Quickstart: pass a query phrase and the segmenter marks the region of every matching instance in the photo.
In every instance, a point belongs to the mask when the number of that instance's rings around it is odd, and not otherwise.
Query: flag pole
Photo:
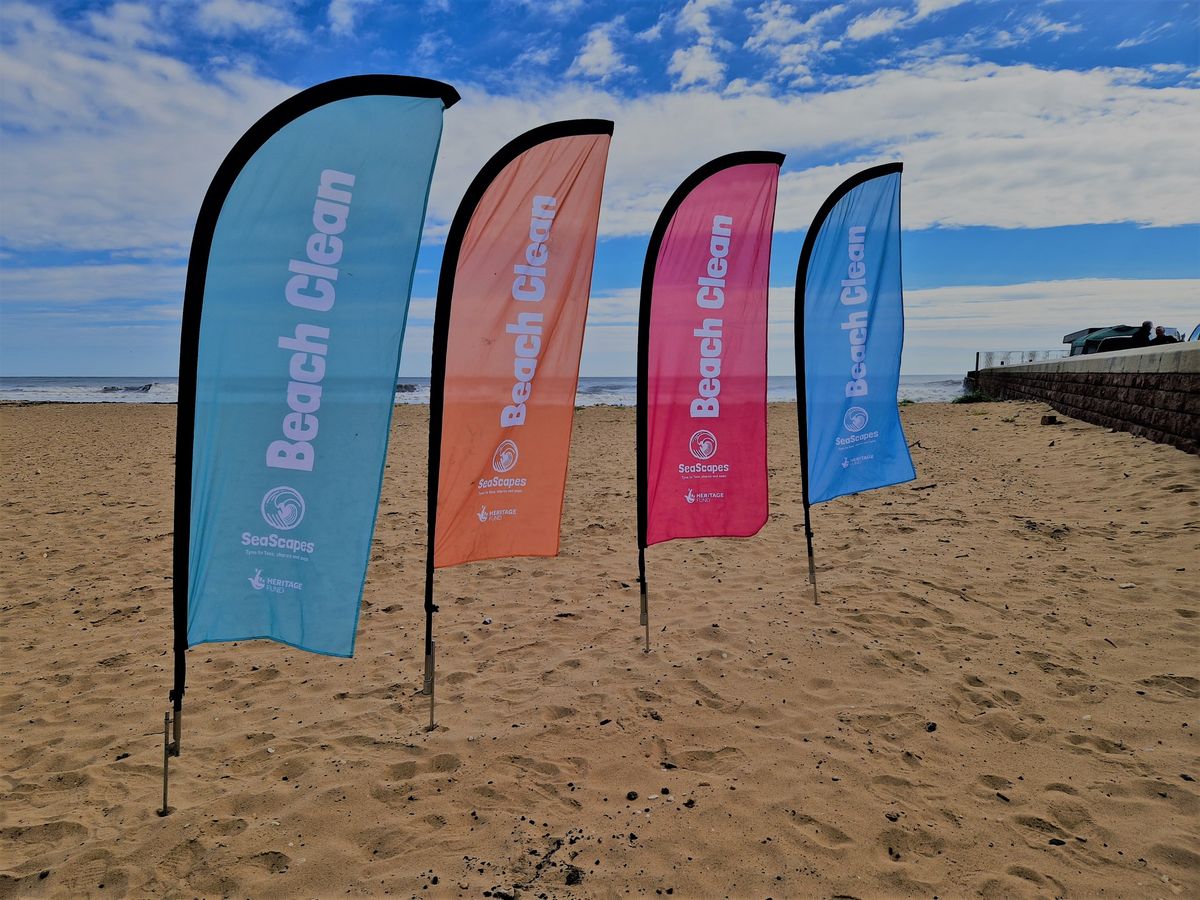
[[[169,707],[164,716],[163,803],[158,815],[165,816],[172,812],[168,804],[169,758],[181,754],[182,702],[186,687],[186,661],[189,600],[192,489],[194,454],[197,378],[200,332],[207,272],[213,237],[221,209],[235,179],[254,152],[267,137],[257,133],[263,126],[261,121],[238,142],[220,166],[204,197],[193,234],[183,299],[178,377],[172,563],[173,680],[169,695]]]
[[[805,292],[808,267],[816,237],[828,211],[822,208],[806,235],[798,267],[794,316],[794,340],[797,392],[797,412],[805,538],[807,550],[808,576],[812,591],[814,605],[819,605],[811,517],[808,441],[808,421],[804,326]]]
[[[651,235],[644,262],[640,299],[637,347],[636,424],[637,535],[640,600],[640,623],[644,629],[644,653],[650,653],[648,598],[645,555],[648,519],[648,373],[652,293],[658,255],[670,216],[663,211]]]
[[[434,326],[431,379],[427,503],[427,545],[424,600],[425,622],[425,650],[423,694],[429,696],[429,723],[425,730],[432,731],[436,729],[435,708],[435,644],[433,636],[433,616],[440,609],[434,602],[435,552],[436,523],[443,416],[444,387],[451,298],[461,236],[461,229],[452,248],[449,243],[444,254]],[[451,238],[456,237],[452,228]]]
[[[650,647],[647,587],[645,569],[645,548],[639,545],[639,574],[640,596],[640,622],[645,628],[645,638],[644,653],[650,653]]]

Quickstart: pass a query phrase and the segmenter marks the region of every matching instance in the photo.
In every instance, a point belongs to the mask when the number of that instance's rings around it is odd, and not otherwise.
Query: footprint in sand
[[[824,848],[832,850],[854,842],[852,838],[840,829],[835,826],[825,823],[811,816],[799,813],[792,809],[791,814],[793,824],[797,825],[803,833]]]

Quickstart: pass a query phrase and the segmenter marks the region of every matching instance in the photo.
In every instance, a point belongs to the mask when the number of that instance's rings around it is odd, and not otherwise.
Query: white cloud
[[[676,20],[676,30],[685,33],[690,32],[706,38],[717,38],[717,30],[712,21],[712,13],[716,11],[724,11],[730,9],[733,0],[689,0],[682,8]]]
[[[106,10],[89,13],[88,20],[92,30],[98,36],[114,43],[129,46],[150,46],[170,43],[172,39],[167,29],[161,27],[156,18],[155,11],[149,7],[141,4],[123,2],[114,4]]]
[[[560,20],[568,18],[580,10],[584,4],[584,0],[516,0],[520,5],[529,9],[532,13]]]
[[[89,265],[0,268],[0,293],[9,309],[13,304],[62,305],[94,304],[115,301],[150,301],[161,302],[166,298],[174,298],[177,304],[181,304],[186,271],[186,266],[158,264],[112,264],[108,265]]]
[[[1116,45],[1116,49],[1126,49],[1144,45],[1152,42],[1166,33],[1171,30],[1173,24],[1168,22],[1145,30],[1138,36],[1123,40]]]
[[[905,370],[939,372],[948,368],[929,368],[942,359],[956,363],[949,370],[972,368],[975,351],[1063,348],[1062,337],[1083,327],[1141,323],[1144,318],[1188,332],[1200,316],[1194,299],[1200,294],[1200,279],[1076,279],[997,286],[969,286],[943,287],[905,292],[906,322]]]
[[[335,34],[341,36],[353,36],[358,19],[367,8],[375,4],[378,0],[330,0],[327,16],[331,31]]]
[[[716,55],[712,45],[707,42],[700,42],[689,47],[675,50],[668,65],[668,73],[675,76],[675,82],[678,86],[683,87],[700,84],[707,85],[718,85],[724,77],[725,65]]]
[[[197,9],[196,20],[201,29],[211,34],[229,36],[242,32],[260,33],[283,40],[296,41],[302,37],[295,16],[291,9],[279,2],[267,2],[263,0],[203,0]]]
[[[544,66],[550,64],[558,56],[558,48],[553,46],[543,46],[541,47],[533,47],[524,51],[517,57],[516,62],[518,66],[527,64],[537,66]]]
[[[993,33],[969,36],[978,43],[985,46],[1004,47],[1019,46],[1027,44],[1039,37],[1048,37],[1055,41],[1064,35],[1082,31],[1082,25],[1051,20],[1040,11],[1029,16],[1010,30],[1000,30]]]
[[[802,230],[828,192],[856,168],[897,157],[905,162],[905,227],[990,225],[1011,228],[1118,222],[1171,226],[1200,220],[1194,199],[1200,192],[1193,147],[1200,143],[1200,92],[1194,87],[1154,87],[1141,69],[1103,69],[1081,72],[934,60],[844,81],[822,93],[766,95],[761,84],[735,80],[726,93],[703,89],[625,96],[593,86],[569,82],[543,94],[499,96],[472,84],[457,84],[465,99],[448,113],[428,211],[428,234],[443,235],[466,186],[494,150],[529,127],[564,118],[602,116],[616,120],[601,223],[604,236],[647,234],[670,193],[690,171],[719,154],[750,148],[776,149],[791,156],[781,181],[777,229]],[[185,257],[200,200],[221,159],[250,124],[296,89],[238,68],[218,66],[207,76],[154,48],[134,47],[65,25],[35,6],[0,4],[0,28],[8,40],[0,60],[0,125],[8,174],[0,185],[0,243],[12,251],[63,249],[103,252],[153,260]],[[816,154],[845,164],[797,170],[794,160]]]
[[[803,19],[799,18],[795,7],[781,0],[769,0],[747,14],[749,19],[756,24],[755,30],[745,43],[746,48],[757,50],[781,45],[800,37],[819,34],[822,28],[842,14],[847,7],[840,4],[824,8]]]
[[[942,11],[965,3],[968,0],[916,0],[916,7],[913,18],[917,20],[923,19]]]
[[[1049,349],[1062,348],[1061,337],[1081,327],[1138,323],[1145,319],[1189,331],[1200,316],[1194,301],[1200,293],[1200,279],[1074,279],[1002,285],[964,285],[905,291],[905,328],[904,371],[912,373],[964,373],[973,367],[975,351]],[[596,293],[591,297],[581,370],[585,375],[634,374],[640,289],[624,288]],[[774,375],[794,374],[794,286],[772,286],[768,295],[768,371]]]
[[[858,41],[865,40],[893,31],[903,26],[906,22],[907,16],[903,10],[896,8],[880,8],[869,14],[856,18],[847,29],[846,34],[847,39]]]
[[[13,249],[58,248],[152,252],[166,248],[185,255],[197,211],[209,180],[234,142],[257,118],[294,91],[276,82],[234,69],[220,70],[208,81],[188,66],[166,55],[91,36],[63,25],[35,6],[10,3],[0,6],[0,28],[8,39],[0,61],[3,102],[0,114],[6,166],[21,177],[6,176],[3,183],[4,216],[0,220],[0,240]]]
[[[785,164],[777,215],[778,230],[803,230],[826,195],[854,170],[889,159],[905,161],[905,227],[988,225],[1013,228],[1120,222],[1168,226],[1200,221],[1194,198],[1200,195],[1193,148],[1200,140],[1200,92],[1190,87],[1157,88],[1138,83],[1139,70],[1050,71],[1029,66],[928,62],[907,69],[884,71],[821,93],[768,96],[747,92],[731,95],[699,90],[623,98],[595,88],[569,87],[542,98],[499,97],[463,87],[464,101],[449,113],[429,211],[435,228],[445,228],[468,181],[495,147],[531,126],[556,118],[598,115],[616,120],[601,220],[602,235],[647,234],[671,191],[693,169],[717,155],[750,147],[779,150],[793,157],[835,151],[844,164],[796,170]],[[660,139],[667,122],[673,140]]]
[[[659,40],[662,35],[664,27],[668,20],[667,14],[661,14],[655,24],[640,32],[636,32],[633,36],[636,41],[643,42],[653,42]]]
[[[619,16],[617,20],[592,26],[585,36],[582,50],[572,63],[567,72],[568,77],[582,75],[603,81],[615,75],[632,72],[634,68],[626,63],[614,44],[613,37],[614,31],[621,26],[623,21]]]
[[[674,76],[674,84],[678,87],[701,85],[715,86],[721,83],[727,65],[717,57],[718,51],[726,49],[730,46],[721,36],[712,19],[713,12],[729,10],[733,0],[688,0],[676,18],[675,29],[679,33],[697,35],[696,41],[692,46],[675,49],[668,65],[668,74]]]
[[[782,0],[768,0],[747,14],[756,27],[744,45],[748,49],[762,53],[774,60],[774,75],[801,84],[812,83],[810,63],[822,51],[834,49],[841,44],[822,40],[822,30],[845,11],[845,6],[840,4],[824,8],[803,19],[798,16],[796,8]]]

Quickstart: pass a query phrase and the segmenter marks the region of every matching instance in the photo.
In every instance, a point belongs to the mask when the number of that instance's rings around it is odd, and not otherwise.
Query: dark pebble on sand
[[[670,791],[668,787],[663,787],[660,789],[660,793],[664,796],[670,795]]]
[[[638,836],[634,833],[630,832],[628,837],[629,837],[630,842],[635,842],[638,840]]]
[[[1062,846],[1066,843],[1064,840],[1056,838],[1052,838],[1049,840],[1049,844],[1055,846]]]
[[[925,726],[925,730],[931,733],[937,730],[937,724],[934,722],[927,722]]]
[[[634,801],[638,799],[638,793],[635,791],[629,791],[626,796],[628,801]]]
[[[582,870],[576,867],[569,867],[565,879],[565,883],[568,885],[577,885],[581,883],[583,876]]]
[[[125,759],[129,757],[131,753],[125,752],[116,756],[116,761],[120,761]]]
[[[1011,802],[1007,796],[1000,792],[996,792],[996,797],[1005,802]]]
[[[683,805],[687,808],[691,809],[695,807],[696,803],[694,799],[690,798],[685,801]]]

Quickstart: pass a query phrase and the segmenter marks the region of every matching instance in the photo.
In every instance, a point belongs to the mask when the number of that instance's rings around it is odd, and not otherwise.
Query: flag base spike
[[[809,579],[812,589],[814,605],[819,605],[819,600],[816,579],[815,560],[811,554],[808,558]]]
[[[435,694],[434,690],[435,678],[435,663],[434,659],[435,655],[436,645],[431,642],[430,651],[426,658],[426,673],[425,688],[424,692],[429,696],[430,702],[429,713],[430,711],[429,723],[424,731],[431,732],[436,729],[435,716]]]
[[[648,615],[648,601],[646,585],[643,577],[641,584],[641,591],[640,624],[645,628],[645,634],[644,653],[650,653],[650,639]]]
[[[433,654],[431,652],[425,655],[425,665],[423,686],[421,690],[421,695],[430,696],[433,691],[434,665]]]
[[[169,709],[164,715],[163,738],[163,768],[162,791],[162,807],[157,812],[158,817],[164,817],[170,814],[172,810],[168,803],[169,775],[169,760],[172,755],[171,728],[172,716]]]

